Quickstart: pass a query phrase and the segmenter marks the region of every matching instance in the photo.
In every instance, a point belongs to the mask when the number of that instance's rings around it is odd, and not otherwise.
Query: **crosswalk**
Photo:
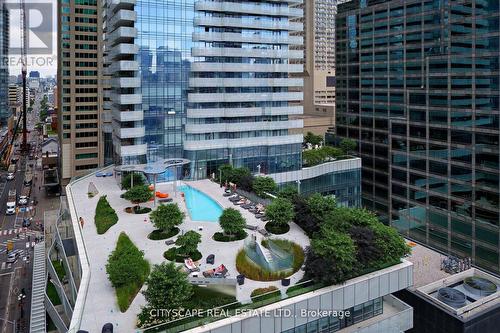
[[[28,249],[31,247],[32,249],[35,246],[36,242],[29,241],[31,242],[25,242],[25,248]],[[7,251],[7,249],[6,244],[2,243],[1,242],[0,246],[3,246],[0,249],[0,255],[6,253]]]
[[[28,230],[25,232],[24,233],[24,228],[20,227],[19,228],[2,230],[0,232],[0,236],[15,235],[20,234],[20,236],[26,233],[26,235],[32,235],[36,233],[36,231],[32,230]]]

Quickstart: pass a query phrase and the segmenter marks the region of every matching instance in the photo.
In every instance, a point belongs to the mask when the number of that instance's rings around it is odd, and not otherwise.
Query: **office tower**
[[[9,46],[9,14],[7,9],[5,3],[2,2],[0,9],[0,128],[7,125],[7,121],[10,116],[8,101],[9,87],[9,70],[8,66]]]
[[[302,106],[289,106],[289,102],[302,100],[302,92],[288,92],[290,88],[302,86],[302,79],[289,79],[289,72],[301,72],[301,66],[290,64],[290,59],[302,57],[302,52],[289,50],[289,45],[302,44],[302,38],[289,36],[290,31],[303,29],[300,24],[289,23],[290,17],[300,17],[303,11],[291,6],[302,1],[275,1],[271,3],[244,1],[228,4],[221,1],[193,1],[177,0],[152,4],[146,1],[108,1],[105,15],[107,60],[111,83],[111,111],[113,119],[113,142],[116,162],[132,164],[172,157],[186,157],[192,161],[189,177],[204,178],[214,173],[221,164],[231,163],[235,166],[247,166],[253,171],[272,172],[300,169],[302,135],[289,135],[289,129],[302,127],[302,120],[290,121],[289,115],[302,113]],[[158,26],[151,30],[152,21]]]
[[[61,176],[65,179],[82,174],[103,164],[103,143],[101,129],[101,121],[103,100],[102,91],[102,49],[101,2],[97,0],[59,0],[58,5],[58,83],[59,134],[61,149]]]
[[[364,204],[367,208],[377,210],[382,217],[400,230],[406,236],[444,252],[472,258],[474,264],[494,272],[499,273],[499,93],[499,1],[435,1],[412,0],[408,1],[352,1],[338,7],[336,31],[337,42],[336,57],[337,90],[336,103],[337,136],[352,138],[358,142],[357,150],[363,161],[362,182]]]

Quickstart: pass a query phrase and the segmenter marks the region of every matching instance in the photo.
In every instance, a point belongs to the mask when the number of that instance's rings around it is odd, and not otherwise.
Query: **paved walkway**
[[[136,323],[136,316],[140,311],[140,307],[146,303],[143,296],[140,292],[125,313],[120,313],[116,301],[115,293],[106,275],[105,266],[109,255],[115,247],[119,235],[123,230],[128,235],[138,248],[144,251],[146,259],[152,264],[157,264],[164,261],[163,254],[169,247],[165,245],[163,241],[151,241],[146,236],[155,229],[150,222],[147,214],[140,215],[130,214],[123,211],[127,206],[131,206],[130,202],[120,197],[121,192],[114,177],[98,178],[93,176],[76,183],[72,189],[78,216],[83,218],[85,222],[83,232],[91,266],[91,278],[82,321],[82,328],[91,332],[98,332],[104,323],[111,322],[115,325],[115,332],[131,332]],[[201,271],[216,267],[222,263],[226,266],[231,277],[236,277],[235,257],[237,252],[243,245],[243,240],[235,242],[223,243],[212,240],[213,233],[221,230],[217,222],[205,222],[191,221],[186,211],[186,207],[179,191],[174,195],[172,182],[157,185],[157,190],[169,193],[186,214],[186,219],[180,227],[182,231],[194,230],[202,233],[202,242],[198,248],[203,255],[200,266]],[[106,195],[110,204],[116,211],[119,217],[118,223],[112,227],[103,235],[97,234],[94,222],[95,209],[100,196]],[[234,205],[226,198],[222,197],[222,189],[216,184],[208,180],[185,183],[206,193],[219,203],[223,207],[237,207],[247,219],[247,223],[263,227],[265,223],[256,219],[254,215],[243,209]],[[244,285],[237,287],[237,297],[241,302],[249,301],[251,291],[256,288],[274,285],[281,288],[280,281],[274,282],[263,282],[251,281],[247,279]],[[291,239],[305,247],[309,244],[308,238],[298,226],[292,223],[290,232],[280,237]],[[90,181],[98,188],[99,194],[89,199],[87,194]],[[300,271],[291,276],[292,285],[302,278],[304,272]],[[215,254],[215,265],[204,264],[208,254]],[[153,208],[153,202],[141,205]],[[264,237],[256,232],[256,236],[259,241]]]

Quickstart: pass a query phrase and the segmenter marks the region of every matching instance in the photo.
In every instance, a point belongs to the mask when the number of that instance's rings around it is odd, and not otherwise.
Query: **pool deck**
[[[107,277],[105,267],[109,254],[114,250],[119,234],[124,231],[140,250],[144,251],[146,259],[152,264],[158,264],[164,261],[163,255],[164,251],[173,246],[166,246],[164,241],[152,241],[147,238],[148,234],[155,229],[149,221],[148,214],[136,215],[124,212],[125,207],[131,206],[130,202],[119,197],[123,192],[118,186],[114,177],[99,178],[92,176],[81,180],[72,185],[72,191],[78,216],[84,219],[83,235],[89,258],[91,274],[89,288],[84,309],[81,328],[91,332],[97,332],[101,330],[103,324],[109,322],[114,324],[115,333],[126,332],[132,332],[136,324],[136,316],[145,302],[144,296],[140,292],[135,298],[129,308],[124,314],[120,312],[117,305],[115,293]],[[224,264],[227,268],[232,279],[238,275],[235,264],[235,257],[238,250],[243,247],[244,240],[226,243],[213,241],[212,237],[215,232],[222,231],[218,223],[192,221],[187,213],[184,200],[178,190],[174,196],[173,183],[163,183],[157,185],[157,191],[167,192],[186,214],[185,222],[179,227],[183,232],[194,230],[202,234],[202,241],[198,248],[204,257],[200,260],[200,270],[203,271]],[[223,197],[223,190],[216,184],[208,180],[202,180],[183,183],[204,192],[224,208],[232,207],[240,210],[247,223],[263,228],[265,223],[257,219],[254,215],[240,207],[232,204],[227,198]],[[102,235],[97,234],[94,219],[97,202],[102,195],[106,195],[110,204],[117,212],[120,221]],[[245,285],[236,287],[237,299],[242,302],[249,302],[250,294],[254,289],[273,285],[283,290],[288,287],[282,287],[280,281],[270,282],[259,282],[246,279]],[[299,227],[292,222],[289,233],[277,237],[292,240],[304,247],[309,246],[309,239]],[[91,181],[96,187],[100,193],[93,198],[87,198],[88,186]],[[292,285],[303,277],[303,272],[299,271],[290,277]],[[215,254],[215,265],[205,265],[205,258],[210,254]],[[254,233],[259,241],[264,237],[257,232],[249,231],[249,235]],[[148,202],[140,205],[153,208],[153,202]]]

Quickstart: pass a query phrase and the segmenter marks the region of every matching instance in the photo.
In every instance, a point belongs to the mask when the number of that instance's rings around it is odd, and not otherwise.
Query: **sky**
[[[39,71],[42,77],[57,75],[57,0],[25,0],[28,20],[29,40],[27,59],[28,71]],[[19,0],[4,0],[9,10],[10,29],[9,54],[9,74],[17,76],[21,73],[21,58],[18,50],[21,38]]]

